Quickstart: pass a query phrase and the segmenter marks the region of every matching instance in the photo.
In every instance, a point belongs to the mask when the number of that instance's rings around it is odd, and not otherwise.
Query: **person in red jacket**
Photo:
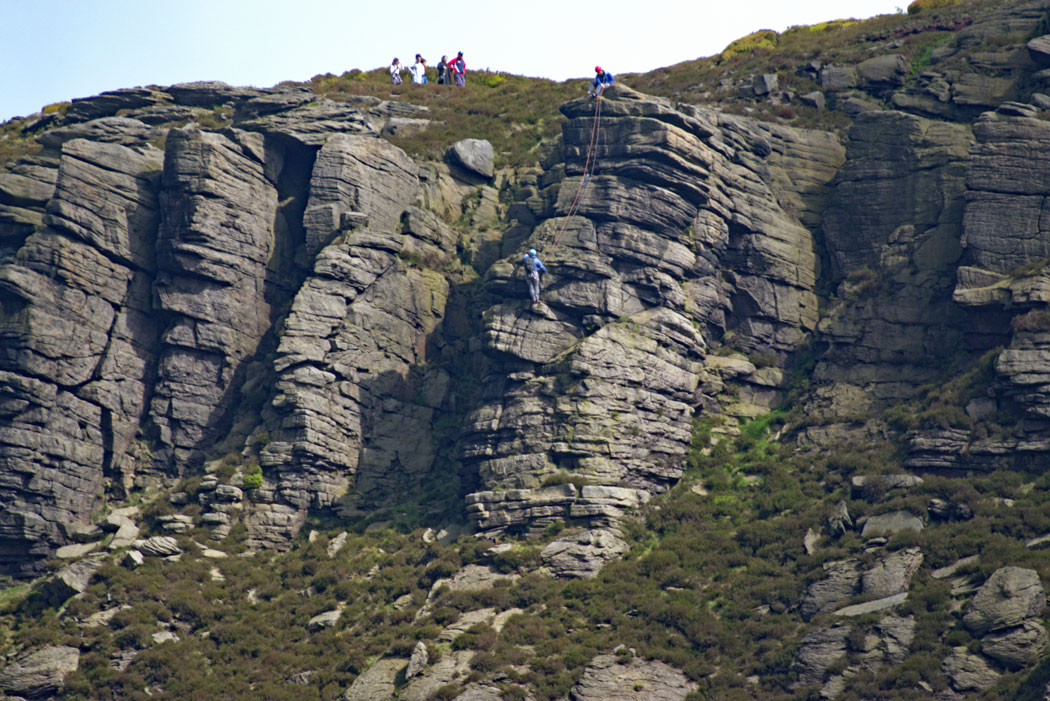
[[[463,52],[459,51],[456,59],[455,59],[449,63],[449,70],[456,86],[465,86],[465,62],[463,58]]]

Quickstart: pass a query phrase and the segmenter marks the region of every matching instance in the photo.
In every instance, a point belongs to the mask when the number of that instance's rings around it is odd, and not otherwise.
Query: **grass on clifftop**
[[[388,71],[384,68],[366,72],[352,70],[337,76],[330,74],[316,76],[304,84],[317,94],[339,102],[353,95],[371,95],[382,99],[400,100],[429,108],[429,115],[422,115],[434,122],[418,135],[391,137],[392,142],[414,155],[438,156],[451,144],[466,138],[488,139],[493,144],[499,166],[513,166],[534,163],[539,160],[538,146],[541,140],[559,134],[562,120],[558,109],[564,102],[586,94],[586,80],[573,80],[561,83],[543,79],[485,71],[468,71],[466,87],[433,83],[418,86],[407,82],[399,86],[391,85]]]

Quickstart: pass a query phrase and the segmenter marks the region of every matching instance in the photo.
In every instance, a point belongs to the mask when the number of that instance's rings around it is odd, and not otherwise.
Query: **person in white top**
[[[395,57],[388,69],[391,77],[392,85],[401,85],[402,83],[401,72],[404,67],[400,63],[399,59]]]
[[[420,54],[416,54],[416,61],[410,69],[413,84],[427,84],[426,65],[426,61],[422,58]]]

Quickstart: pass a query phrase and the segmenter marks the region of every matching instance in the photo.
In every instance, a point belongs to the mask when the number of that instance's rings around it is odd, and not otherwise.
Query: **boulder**
[[[827,65],[822,68],[820,72],[820,85],[822,90],[830,92],[836,92],[852,88],[856,86],[859,78],[858,73],[856,68],[852,66],[845,66]]]
[[[494,151],[490,142],[483,139],[464,139],[453,144],[446,153],[446,157],[451,164],[458,166],[473,174],[490,180],[494,173]]]
[[[461,683],[467,678],[471,671],[469,664],[475,652],[471,651],[454,651],[443,655],[440,660],[429,666],[420,674],[409,682],[399,693],[398,697],[399,701],[427,701],[435,697],[437,691],[442,687],[449,684]]]
[[[910,62],[903,56],[899,54],[894,54],[874,57],[860,62],[857,66],[857,73],[861,84],[870,89],[875,89],[900,86],[904,83],[904,78],[910,70]]]
[[[629,548],[618,532],[610,529],[594,529],[556,540],[547,545],[540,554],[544,563],[556,577],[571,578],[593,578],[606,563],[623,555]]]
[[[907,591],[912,576],[917,572],[924,558],[920,548],[909,548],[886,555],[869,569],[864,572],[861,579],[861,588],[864,595],[881,598],[896,595]]]
[[[752,83],[752,89],[755,96],[762,97],[778,90],[779,84],[778,76],[775,74],[761,74],[753,76]]]
[[[861,574],[858,567],[859,563],[855,558],[848,560],[823,564],[824,577],[810,585],[800,604],[800,614],[807,620],[819,613],[829,613],[835,610],[839,604],[854,596],[857,592],[861,581]]]
[[[121,562],[123,566],[129,569],[134,569],[144,564],[144,555],[139,551],[134,549],[130,549],[126,551]]]
[[[327,546],[326,551],[329,558],[333,558],[341,551],[345,544],[348,537],[348,532],[343,531],[330,541]]]
[[[863,616],[895,608],[905,602],[908,596],[907,591],[894,595],[867,602],[844,607],[833,612],[835,616],[850,617]]]
[[[1044,35],[1029,40],[1026,45],[1031,60],[1039,66],[1044,67],[1050,66],[1050,35]]]
[[[994,685],[1000,677],[1000,672],[995,669],[986,657],[969,653],[965,648],[957,648],[942,662],[942,671],[949,678],[952,688],[959,692],[972,691],[982,691]]]
[[[852,629],[849,624],[839,623],[832,626],[819,628],[807,634],[800,643],[793,666],[798,674],[798,679],[792,686],[796,689],[823,684],[828,669],[848,653],[847,639]]]
[[[429,660],[429,656],[426,645],[423,641],[419,641],[414,648],[405,672],[405,679],[408,680],[420,674],[427,665]]]
[[[823,111],[826,107],[826,99],[823,93],[819,91],[812,91],[812,92],[801,94],[798,99],[805,105],[815,108],[818,110]]]
[[[73,544],[60,547],[55,552],[55,557],[59,559],[78,559],[90,553],[100,547],[97,541],[92,543]]]
[[[1045,593],[1038,575],[1034,570],[1016,567],[1004,567],[995,571],[981,587],[971,601],[963,618],[964,625],[973,633],[979,636],[990,632],[1022,625],[1026,620],[1040,615],[1045,606]]]
[[[697,689],[697,685],[689,680],[682,672],[660,661],[634,658],[623,659],[616,655],[606,654],[593,658],[579,681],[570,692],[570,701],[616,701],[659,700],[664,701],[681,700]]]
[[[144,555],[150,557],[168,557],[180,554],[182,551],[176,539],[170,536],[156,536],[149,538],[136,540],[132,545]]]
[[[904,532],[920,532],[925,528],[922,519],[908,511],[897,511],[871,517],[866,520],[862,531],[862,537],[866,538],[878,536],[889,536]]]
[[[342,609],[336,609],[321,613],[310,618],[307,624],[307,629],[313,632],[321,630],[325,628],[335,626],[339,621],[342,613]]]
[[[849,514],[847,505],[845,501],[839,501],[832,510],[827,519],[827,530],[830,535],[837,537],[853,530],[854,524]]]
[[[105,561],[105,556],[97,555],[79,561],[66,566],[52,577],[39,584],[38,591],[48,606],[59,606],[70,598],[85,591],[91,579]]]
[[[408,660],[400,658],[384,658],[379,660],[357,677],[341,698],[347,701],[371,701],[394,698],[397,674],[407,666]]]
[[[1042,93],[1033,93],[1030,98],[1033,105],[1044,111],[1050,110],[1050,96]]]
[[[1048,635],[1044,626],[1038,620],[1026,620],[1021,626],[989,633],[981,639],[980,648],[983,653],[999,662],[1009,669],[1019,669],[1035,663],[1041,658],[1048,645]]]
[[[51,646],[16,658],[0,671],[0,690],[11,696],[32,699],[53,698],[61,689],[67,674],[78,669],[80,652],[77,648],[66,646]]]

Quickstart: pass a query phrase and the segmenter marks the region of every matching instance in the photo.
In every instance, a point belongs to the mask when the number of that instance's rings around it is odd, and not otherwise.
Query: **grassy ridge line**
[[[282,85],[303,85],[319,95],[337,101],[345,100],[354,95],[370,95],[386,100],[399,100],[427,107],[432,124],[424,131],[416,135],[391,137],[390,141],[414,155],[437,157],[452,143],[464,138],[484,138],[492,142],[500,166],[514,166],[537,162],[539,157],[537,149],[541,140],[559,134],[561,126],[560,105],[585,93],[587,80],[572,80],[559,83],[551,80],[484,71],[468,72],[466,87],[433,84],[392,86],[386,68],[363,72],[355,69],[338,76],[331,74],[316,76],[306,83],[286,83]]]

